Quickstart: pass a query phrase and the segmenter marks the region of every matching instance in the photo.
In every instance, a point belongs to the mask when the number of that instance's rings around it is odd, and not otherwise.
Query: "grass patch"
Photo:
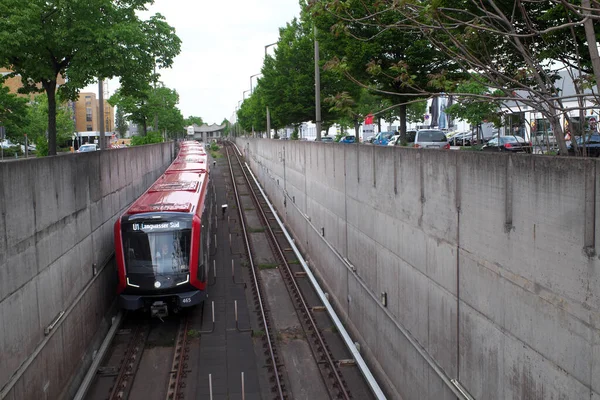
[[[253,330],[252,333],[252,337],[261,337],[265,336],[266,332],[263,330]]]
[[[258,267],[260,270],[269,269],[274,269],[278,268],[278,264],[274,263],[266,263],[264,264],[259,264]]]
[[[296,259],[294,260],[288,261],[289,264],[300,264],[300,261]]]
[[[200,332],[198,330],[192,329],[190,330],[188,330],[188,337],[192,338],[196,338],[200,336]]]
[[[254,233],[258,233],[265,232],[265,228],[263,227],[255,228],[249,227],[248,230],[249,232]]]
[[[211,156],[215,159],[223,158],[224,156],[219,151],[209,150]]]

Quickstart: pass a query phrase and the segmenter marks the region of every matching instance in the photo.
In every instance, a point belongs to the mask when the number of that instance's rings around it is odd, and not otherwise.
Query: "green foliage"
[[[194,124],[198,125],[196,126],[200,126],[204,123],[201,117],[194,116],[190,116],[186,118],[185,117],[184,124],[186,126],[190,126]]]
[[[17,142],[22,136],[24,132],[23,128],[25,124],[27,112],[27,100],[10,93],[8,87],[2,86],[2,81],[0,78],[0,126],[4,126],[6,135],[13,142]]]
[[[4,158],[17,158],[23,155],[21,151],[20,146],[13,146],[11,147],[2,149]]]
[[[49,155],[48,154],[48,142],[45,136],[38,136],[35,141],[36,147],[36,152],[38,157],[45,156]]]
[[[149,131],[146,135],[142,136],[138,136],[138,135],[132,137],[131,140],[131,146],[135,146],[156,143],[160,143],[164,141],[160,132],[153,131]]]
[[[290,140],[298,140],[299,138],[299,134],[298,127],[295,127],[294,130],[290,136]]]
[[[180,111],[176,106],[179,101],[179,95],[175,90],[162,86],[154,88],[148,84],[144,89],[133,94],[129,94],[121,89],[117,90],[109,100],[110,104],[122,110],[124,117],[137,124],[142,128],[142,134],[146,133],[149,126],[154,126],[155,121],[158,120],[158,127],[159,131],[166,131],[169,137],[173,137],[181,133],[184,129],[184,120]]]
[[[79,90],[95,81],[99,77],[106,78],[119,77],[122,91],[130,93],[135,92],[153,78],[152,73],[155,67],[166,68],[171,66],[174,58],[180,51],[180,40],[161,15],[157,14],[146,20],[140,19],[141,11],[145,10],[149,0],[131,0],[111,1],[107,0],[63,1],[30,0],[25,2],[14,0],[1,0],[0,5],[0,42],[0,67],[5,67],[20,75],[25,85],[19,90],[24,93],[44,91],[48,97],[48,130],[49,154],[56,154],[57,134],[55,122],[57,98],[57,91],[62,100],[77,98]],[[57,76],[63,76],[67,82],[57,87]]]
[[[123,110],[119,107],[117,107],[115,115],[115,125],[118,133],[121,138],[125,137],[126,131],[127,133],[128,126]]]
[[[458,96],[456,103],[447,107],[445,111],[449,116],[460,118],[468,122],[473,125],[478,125],[485,121],[489,121],[494,122],[497,127],[500,123],[500,118],[498,114],[500,107],[500,102],[489,101],[492,94],[486,85],[483,84],[480,77],[473,76],[472,79],[461,82],[457,87],[457,92],[463,94]]]
[[[218,151],[220,148],[218,144],[214,142],[212,142],[210,146],[210,150],[214,151]]]
[[[42,137],[46,142],[46,146],[48,146],[46,134],[49,130],[48,123],[48,99],[45,93],[37,96],[28,103],[26,121],[23,130],[28,136],[28,140],[37,143],[38,138]],[[56,121],[56,134],[57,132],[56,142],[58,146],[65,146],[71,141],[75,127],[73,119],[72,110],[64,104],[57,105],[55,117]]]
[[[403,18],[400,11],[405,7],[390,7],[389,2],[363,2],[359,0],[351,0],[340,2],[333,0],[326,0],[314,4],[310,12],[313,20],[319,28],[323,39],[320,43],[332,57],[330,63],[336,69],[343,72],[344,76],[376,93],[383,99],[387,99],[389,104],[381,104],[381,108],[369,110],[391,122],[399,118],[401,125],[401,129],[405,129],[409,107],[411,108],[411,119],[422,120],[423,113],[418,113],[409,104],[420,98],[428,98],[432,92],[440,91],[440,84],[451,77],[460,76],[460,65],[450,57],[445,56],[433,46],[427,33],[423,30],[405,27],[409,21]]]

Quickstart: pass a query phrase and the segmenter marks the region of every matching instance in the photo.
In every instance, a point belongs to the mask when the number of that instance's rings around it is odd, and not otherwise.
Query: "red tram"
[[[163,175],[142,195],[134,202],[116,222],[114,228],[115,250],[119,279],[118,293],[120,306],[128,310],[148,309],[153,316],[163,317],[168,315],[169,311],[176,312],[181,308],[200,304],[205,297],[210,241],[211,216],[214,211],[214,197],[209,180],[207,156],[199,142],[184,142],[181,146],[179,155]]]

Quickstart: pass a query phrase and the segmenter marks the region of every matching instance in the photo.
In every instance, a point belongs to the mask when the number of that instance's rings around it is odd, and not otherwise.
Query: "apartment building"
[[[78,132],[82,132],[99,131],[99,121],[98,117],[99,109],[99,102],[96,93],[90,92],[81,92],[77,101],[74,102],[74,107],[73,107],[75,122],[75,130]],[[105,132],[110,132],[114,131],[114,108],[104,99],[104,128]]]

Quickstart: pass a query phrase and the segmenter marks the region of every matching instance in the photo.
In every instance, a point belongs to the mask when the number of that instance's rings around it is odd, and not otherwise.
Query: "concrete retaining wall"
[[[456,399],[456,391],[449,380],[457,380],[477,399],[600,399],[600,262],[598,258],[600,205],[600,171],[596,160],[454,151],[432,151],[401,148],[252,139],[237,139],[238,143],[276,207],[289,225],[355,336],[390,398],[399,399]]]
[[[69,398],[69,381],[87,368],[91,360],[90,344],[99,338],[110,322],[103,319],[114,300],[116,287],[116,268],[109,261],[113,251],[113,224],[123,209],[148,188],[170,163],[174,154],[173,144],[159,144],[100,152],[73,154],[0,163],[0,398],[13,400]],[[63,316],[47,336],[44,331],[63,312]]]

